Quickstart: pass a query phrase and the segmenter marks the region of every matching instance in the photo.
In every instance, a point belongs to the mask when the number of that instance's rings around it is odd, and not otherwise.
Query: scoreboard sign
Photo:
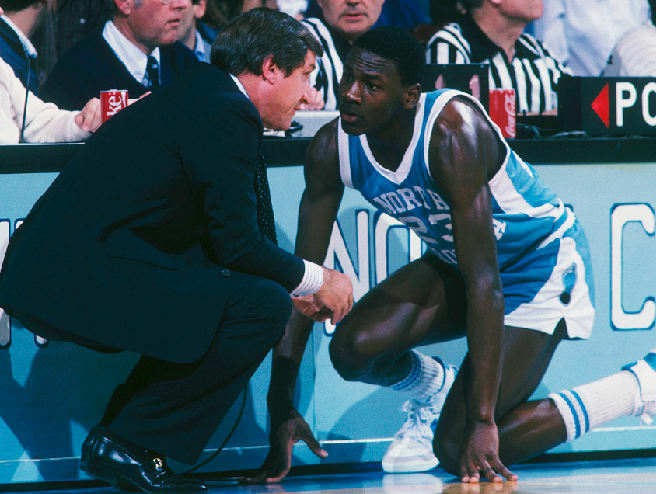
[[[559,89],[559,117],[565,130],[584,130],[589,135],[656,135],[656,78],[619,78],[567,77],[562,80]]]

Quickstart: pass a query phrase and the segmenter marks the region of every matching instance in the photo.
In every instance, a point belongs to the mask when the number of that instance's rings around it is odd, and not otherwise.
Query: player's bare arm
[[[467,412],[465,438],[460,450],[460,475],[463,481],[478,481],[481,473],[489,479],[499,479],[498,473],[509,479],[515,478],[498,459],[498,432],[494,416],[498,392],[501,363],[500,358],[504,324],[504,298],[500,280],[492,218],[491,193],[487,182],[498,169],[503,158],[498,139],[482,114],[468,101],[456,98],[447,104],[435,124],[431,138],[429,164],[432,176],[444,190],[450,204],[456,254],[467,292],[467,312],[466,333],[473,371],[466,381]]]
[[[298,371],[314,321],[295,308],[286,327],[284,335],[274,350],[271,380],[268,395],[268,403],[271,420],[270,451],[264,463],[255,476],[248,480],[252,482],[278,482],[286,476],[291,467],[293,445],[300,440],[305,441],[314,453],[322,457],[328,456],[313,435],[308,425],[295,408],[293,398]],[[332,230],[344,189],[340,177],[337,144],[337,120],[325,125],[315,136],[308,149],[304,169],[306,187],[301,198],[295,253],[300,257],[321,264],[325,258]]]

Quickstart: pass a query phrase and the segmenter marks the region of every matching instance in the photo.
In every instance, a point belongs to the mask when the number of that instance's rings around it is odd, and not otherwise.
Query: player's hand
[[[322,313],[323,306],[317,301],[315,295],[304,295],[306,296],[292,297],[292,302],[296,310],[312,320],[319,322],[323,322],[329,315],[325,315],[325,311]]]
[[[350,279],[344,274],[334,270],[323,267],[323,284],[319,290],[314,294],[316,304],[329,310],[332,314],[331,323],[336,324],[342,320],[350,311],[353,305],[353,291]]]
[[[307,423],[297,411],[293,410],[292,416],[280,424],[270,435],[270,450],[263,464],[257,472],[251,477],[242,478],[240,482],[252,484],[280,482],[288,473],[292,464],[292,453],[294,444],[300,440],[304,441],[315,455],[321,458],[326,458],[329,454],[322,449],[319,443],[313,435]]]
[[[318,301],[315,295],[307,295],[300,297],[292,297],[292,301],[296,310],[308,318],[316,322],[323,322],[331,318],[332,312]]]
[[[460,466],[460,478],[463,483],[478,483],[482,474],[490,481],[501,482],[505,478],[512,481],[517,480],[517,476],[508,470],[499,458],[499,445],[498,430],[496,424],[491,424],[479,422],[468,425],[463,444],[461,449],[459,462]]]
[[[92,133],[102,124],[100,101],[98,98],[92,98],[74,118],[76,125],[83,130]]]

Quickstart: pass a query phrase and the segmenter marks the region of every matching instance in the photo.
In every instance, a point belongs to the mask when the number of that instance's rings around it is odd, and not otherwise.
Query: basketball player
[[[398,270],[364,296],[337,328],[330,344],[331,361],[343,379],[389,386],[408,395],[408,418],[382,460],[385,471],[415,471],[435,467],[434,450],[443,468],[466,482],[478,482],[481,475],[491,480],[517,479],[505,466],[539,454],[621,415],[656,414],[656,348],[644,359],[605,379],[534,401],[527,401],[539,384],[561,339],[589,338],[594,318],[593,282],[586,238],[573,212],[540,180],[534,169],[513,152],[476,99],[451,89],[421,94],[419,81],[424,53],[413,37],[395,28],[377,28],[358,38],[346,60],[340,87],[340,118],[324,126],[313,139],[305,167],[306,186],[300,207],[296,254],[319,263],[324,259],[345,184],[360,191],[371,204],[415,230],[428,247],[424,256]],[[255,481],[279,481],[290,469],[292,444],[303,439],[318,456],[326,456],[292,403],[294,381],[312,322],[295,312],[275,353],[269,400],[272,421],[271,450]],[[456,376],[454,367],[415,351],[414,347],[465,336],[469,350]],[[431,425],[439,417],[434,438]]]

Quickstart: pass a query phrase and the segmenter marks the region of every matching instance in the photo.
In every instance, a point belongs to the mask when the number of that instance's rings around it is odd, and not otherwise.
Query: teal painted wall
[[[656,239],[653,235],[656,203],[653,186],[656,181],[656,163],[604,164],[540,165],[536,167],[544,179],[574,209],[589,237],[595,277],[597,314],[592,339],[562,343],[535,397],[609,375],[625,363],[636,360],[656,344],[650,298],[656,297]],[[66,343],[36,341],[23,327],[3,316],[0,323],[0,391],[0,483],[81,478],[77,468],[80,446],[87,430],[97,421],[114,386],[123,380],[138,356],[130,354],[103,355]],[[304,359],[297,389],[300,409],[331,456],[324,463],[378,461],[404,418],[400,410],[403,398],[388,390],[368,385],[343,382],[331,367],[327,352],[331,329],[317,323]],[[338,218],[339,232],[331,246],[327,264],[337,263],[347,272],[352,272],[357,297],[409,259],[409,251],[416,255],[422,247],[404,228],[390,225],[354,192],[347,190]],[[268,358],[257,372],[248,390],[244,417],[227,447],[206,469],[211,470],[232,470],[258,467],[267,452],[267,417],[265,400],[270,362]],[[57,175],[53,174],[0,174],[0,255],[17,223]],[[656,448],[656,427],[641,425],[637,419],[627,418],[611,423],[576,441],[556,448],[555,452]],[[271,168],[269,175],[281,246],[292,250],[296,228],[297,208],[303,186],[302,169],[297,166]],[[460,363],[466,349],[464,340],[428,346],[424,350],[453,363]],[[237,405],[208,444],[207,455],[218,446],[237,417]],[[319,462],[301,443],[295,448],[296,464]]]

